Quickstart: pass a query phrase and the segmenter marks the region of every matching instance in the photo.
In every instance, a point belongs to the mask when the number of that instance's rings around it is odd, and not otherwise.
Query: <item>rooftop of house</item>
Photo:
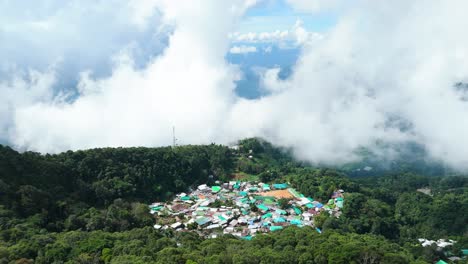
[[[155,228],[160,229],[173,229],[177,231],[187,231],[192,230],[207,237],[223,233],[229,233],[247,240],[258,233],[265,233],[280,230],[290,225],[294,225],[299,227],[308,226],[314,227],[314,217],[322,213],[326,213],[338,217],[344,202],[343,190],[338,190],[331,195],[331,199],[327,201],[326,206],[310,197],[306,197],[286,183],[276,183],[272,184],[232,181],[225,183],[218,183],[212,186],[205,184],[200,185],[193,191],[189,193],[180,193],[171,201],[165,203],[157,202],[149,206],[151,212],[155,217],[156,221]],[[283,198],[290,200],[287,204],[277,202]],[[317,228],[318,233],[322,231]]]

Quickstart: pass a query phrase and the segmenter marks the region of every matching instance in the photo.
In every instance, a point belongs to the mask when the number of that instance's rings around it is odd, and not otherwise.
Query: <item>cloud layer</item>
[[[206,6],[199,1],[192,1],[181,7],[169,1],[160,1],[156,4],[165,14],[164,23],[175,24],[176,30],[170,37],[168,46],[162,55],[154,59],[143,69],[139,70],[135,68],[130,54],[122,53],[115,65],[111,76],[107,78],[94,79],[84,73],[79,84],[80,96],[72,103],[59,100],[54,100],[26,105],[15,110],[15,129],[12,133],[14,143],[29,149],[52,152],[68,149],[86,148],[103,146],[165,145],[170,142],[172,126],[176,126],[178,135],[184,143],[200,142],[209,143],[214,136],[223,117],[229,115],[229,108],[234,98],[233,92],[236,69],[225,63],[224,56],[229,45],[227,34],[240,16],[248,3],[241,1],[231,4],[208,1]],[[199,15],[202,19],[196,19]]]
[[[468,152],[466,147],[460,148],[460,144],[465,144],[468,133],[468,126],[464,120],[468,115],[468,103],[462,100],[454,88],[454,83],[466,81],[468,76],[468,38],[462,33],[468,25],[461,10],[468,6],[464,1],[445,2],[431,1],[414,1],[410,4],[405,1],[395,1],[385,4],[362,0],[356,8],[348,10],[339,23],[322,42],[308,47],[303,53],[290,80],[283,81],[266,74],[266,82],[277,93],[254,102],[248,101],[236,108],[239,114],[259,113],[257,119],[265,122],[263,126],[254,125],[259,121],[254,121],[249,125],[259,129],[253,134],[262,134],[274,142],[287,146],[293,146],[300,156],[309,160],[329,162],[344,161],[353,158],[352,152],[361,146],[372,147],[380,142],[397,144],[413,141],[423,144],[434,158],[441,159],[454,166],[466,168]]]
[[[297,20],[295,24],[288,30],[278,30],[271,32],[253,32],[243,33],[235,32],[228,35],[231,41],[235,43],[262,44],[274,44],[284,48],[288,48],[301,46],[309,42],[317,41],[323,38],[322,34],[314,32],[308,32],[303,26],[303,21]]]
[[[257,52],[257,48],[255,46],[251,46],[242,45],[238,46],[234,46],[231,48],[230,48],[229,52],[233,54],[242,54],[253,53]]]
[[[2,40],[0,70],[33,68],[42,70],[49,67],[51,63],[60,63],[62,67],[71,67],[76,71],[87,69],[92,70],[96,73],[103,70],[113,55],[123,49],[131,50],[135,59],[142,63],[148,59],[139,57],[143,53],[148,56],[150,50],[157,52],[161,47],[162,36],[157,34],[161,26],[160,15],[155,9],[156,5],[150,0],[135,1],[117,0],[103,1],[81,0],[61,1],[57,0],[37,1],[0,1],[0,39]]]
[[[458,168],[468,169],[468,124],[465,120],[468,114],[465,90],[454,88],[457,82],[468,82],[468,38],[464,32],[468,25],[464,12],[468,6],[467,1],[407,1],[399,0],[386,3],[371,1],[357,1],[354,7],[343,8],[339,23],[320,40],[306,43],[290,78],[283,80],[278,77],[279,68],[269,69],[263,76],[262,85],[270,92],[268,96],[253,100],[242,99],[234,94],[234,82],[241,77],[239,69],[224,60],[230,44],[229,33],[233,31],[243,12],[255,1],[189,1],[183,6],[167,1],[147,1],[148,6],[141,10],[160,10],[147,13],[146,17],[151,17],[159,12],[163,15],[159,23],[174,26],[163,54],[151,58],[142,68],[135,64],[135,55],[131,52],[121,51],[114,61],[111,73],[108,77],[97,77],[82,72],[78,87],[79,96],[71,102],[49,89],[56,79],[56,68],[50,67],[42,73],[19,74],[13,81],[4,81],[0,85],[3,118],[12,120],[5,133],[16,147],[48,152],[104,146],[170,145],[173,125],[181,143],[227,143],[243,137],[256,136],[264,137],[279,145],[293,147],[298,157],[315,162],[335,163],[353,160],[355,150],[364,146],[378,151],[377,144],[402,144],[409,141],[422,143],[434,158],[441,159]],[[309,10],[317,13],[317,7]],[[135,25],[142,26],[136,19]]]

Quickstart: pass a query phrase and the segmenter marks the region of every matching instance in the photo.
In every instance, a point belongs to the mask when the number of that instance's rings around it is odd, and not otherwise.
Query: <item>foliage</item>
[[[334,169],[315,168],[294,160],[289,150],[277,148],[259,138],[240,141],[238,151],[217,145],[152,148],[109,148],[67,152],[55,155],[43,155],[31,152],[20,153],[0,145],[0,263],[101,263],[413,263],[430,262],[447,256],[435,248],[419,246],[416,239],[422,237],[431,239],[450,238],[459,241],[449,251],[460,256],[460,249],[467,247],[468,178],[463,176],[427,176],[410,173],[393,173],[369,177],[350,177]],[[333,192],[339,189],[345,190],[343,214],[338,218],[323,213],[315,217],[315,224],[323,230],[322,235],[310,228],[289,227],[281,231],[257,236],[250,242],[225,235],[211,240],[190,232],[156,231],[152,226],[155,220],[148,212],[147,202],[166,199],[197,184],[228,180],[234,171],[238,174],[251,173],[264,182],[287,182],[300,192],[320,201],[327,201]],[[281,208],[288,208],[288,199],[280,200]],[[420,188],[430,189],[430,195],[415,191]],[[230,201],[219,201],[220,205],[231,206]],[[251,210],[259,210],[254,204]]]

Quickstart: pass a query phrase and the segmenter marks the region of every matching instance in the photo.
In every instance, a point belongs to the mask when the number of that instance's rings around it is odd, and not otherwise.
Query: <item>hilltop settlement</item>
[[[229,234],[249,240],[256,234],[280,230],[290,225],[294,225],[299,227],[308,226],[314,227],[314,217],[322,213],[327,213],[336,217],[340,216],[344,201],[344,190],[336,190],[325,204],[310,197],[306,197],[285,183],[270,184],[264,183],[255,183],[235,181],[225,183],[216,182],[217,185],[209,186],[205,184],[200,185],[189,193],[180,193],[171,201],[165,203],[157,202],[150,205],[150,213],[156,216],[156,223],[153,227],[159,230],[172,229],[178,231],[194,230],[204,237],[217,237],[220,233]],[[317,232],[321,233],[320,229],[316,228]]]

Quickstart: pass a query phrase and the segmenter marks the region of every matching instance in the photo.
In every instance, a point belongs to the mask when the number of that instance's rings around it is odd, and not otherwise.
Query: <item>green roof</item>
[[[181,198],[182,201],[187,201],[191,199],[189,196],[184,196],[182,197]]]
[[[313,198],[309,197],[306,198],[311,202],[315,201],[314,200]]]
[[[270,209],[263,204],[259,204],[261,205],[257,205],[257,208],[261,209],[259,210],[267,211]]]
[[[294,219],[289,222],[293,225],[300,225],[303,223],[301,221],[297,219]]]
[[[277,217],[279,218],[275,218],[273,221],[276,223],[282,223],[287,222],[285,221],[287,220],[282,217]]]
[[[252,240],[252,236],[248,235],[249,236],[241,237],[241,239],[248,240],[248,241]]]
[[[258,187],[253,187],[249,188],[249,191],[254,192],[258,191]]]
[[[283,227],[281,226],[270,226],[270,231],[275,231],[283,229]]]
[[[278,209],[277,208],[276,213],[283,215],[286,215],[287,213],[285,210]]]
[[[468,255],[468,249],[463,249],[461,250],[463,255]]]
[[[283,184],[273,184],[273,187],[276,189],[285,189],[289,186],[285,183],[281,183]]]
[[[308,203],[307,202],[306,207],[310,209],[313,208],[314,208],[314,205],[312,203]]]
[[[440,261],[436,262],[436,264],[448,264],[448,263],[442,260],[438,260]]]
[[[221,187],[219,186],[212,186],[212,192],[216,192],[215,193],[220,191],[221,189]]]
[[[220,221],[224,221],[227,219],[222,216],[220,215],[219,214],[218,219],[222,220]]]
[[[271,196],[263,196],[259,195],[254,197],[256,198],[254,199],[261,200],[275,200],[275,197]]]
[[[292,208],[294,209],[295,213],[299,215],[300,214],[302,213],[300,209],[296,207]]]
[[[337,196],[336,201],[342,201],[345,200],[341,197],[338,197]]]
[[[302,195],[293,188],[288,188],[288,190],[294,197],[298,198],[302,197],[300,196]]]
[[[243,196],[247,196],[248,194],[248,193],[244,191],[240,191],[239,194],[239,195]]]
[[[343,208],[343,201],[336,201],[336,206],[339,208]]]
[[[272,217],[272,213],[268,213],[264,214],[261,218],[263,219],[270,218]]]
[[[203,225],[209,222],[210,222],[210,218],[205,217],[199,218],[194,221],[199,225]]]
[[[156,207],[151,207],[151,210],[156,211],[158,211],[164,207],[162,206],[154,206]]]

